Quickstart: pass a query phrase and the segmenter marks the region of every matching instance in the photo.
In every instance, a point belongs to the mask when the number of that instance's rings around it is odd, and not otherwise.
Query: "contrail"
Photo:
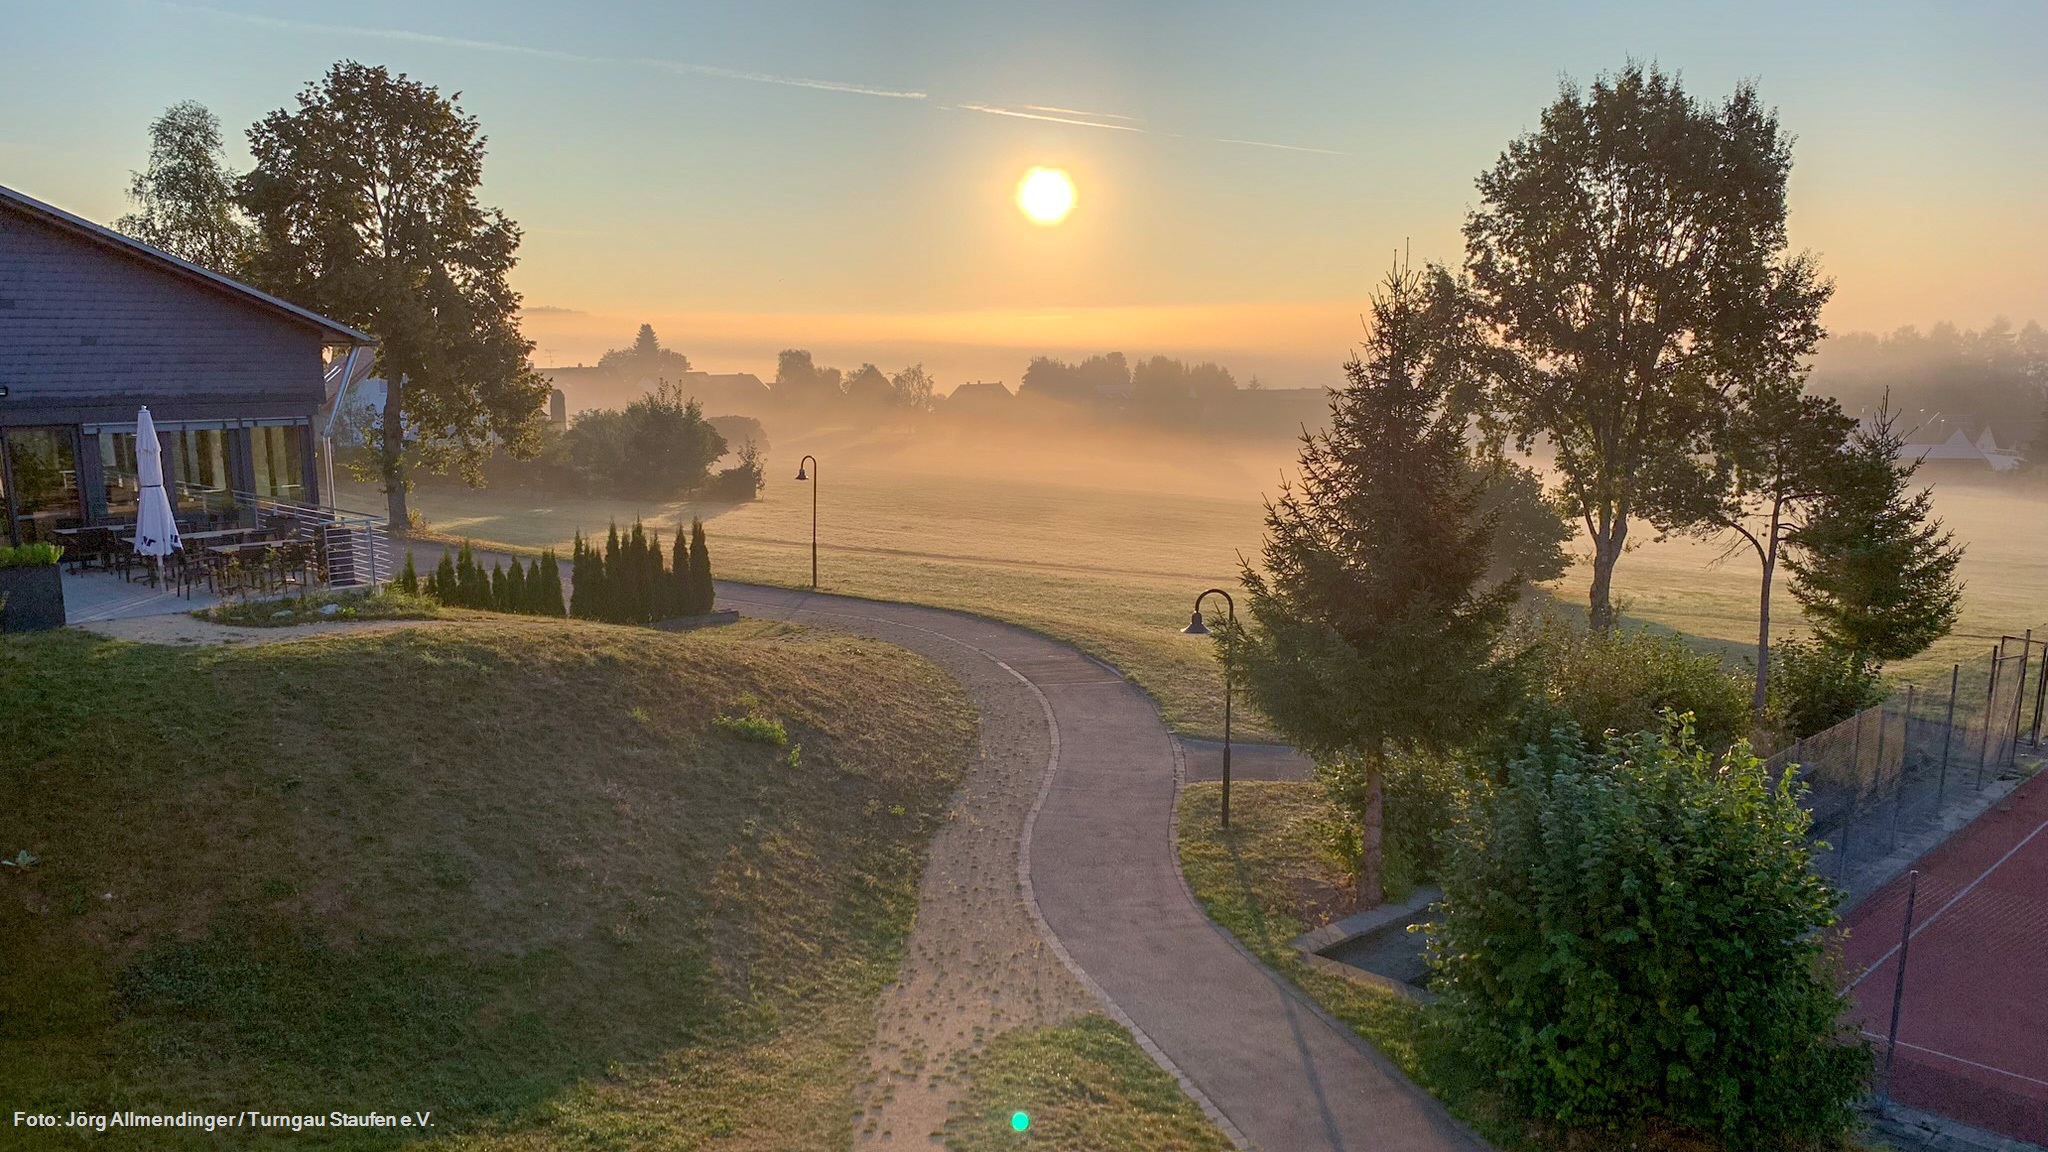
[[[232,11],[171,0],[149,0],[158,7],[206,15],[256,26],[329,35],[351,35],[385,40],[505,54],[571,63],[640,67],[675,73],[925,103],[930,99],[928,92],[732,68],[722,66],[657,58],[601,56],[480,39],[394,29],[322,23]],[[966,102],[950,105],[935,105],[997,116],[1164,137],[1205,140],[1214,143],[1332,156],[1349,155],[1332,149],[1237,138],[1190,136],[1141,127],[1139,117],[1037,104],[1010,106]]]
[[[965,103],[952,106],[960,109],[984,113],[992,115],[1105,129],[1149,134],[1143,129],[1130,124],[1105,123],[1093,120],[1081,119],[1076,116],[1063,116],[975,103]],[[1129,117],[1117,117],[1122,120]]]
[[[353,35],[394,41],[510,54],[575,63],[639,66],[686,74],[692,74],[759,83],[888,98],[921,101],[928,98],[925,92],[737,69],[690,62],[648,58],[622,58],[588,55],[501,42],[392,29],[318,23],[224,10],[168,0],[152,0],[161,7],[203,14],[258,26],[331,35]]]

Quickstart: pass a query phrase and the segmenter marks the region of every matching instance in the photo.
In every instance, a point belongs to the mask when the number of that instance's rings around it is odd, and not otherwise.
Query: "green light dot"
[[[1013,1130],[1020,1132],[1027,1130],[1030,1124],[1030,1118],[1025,1111],[1015,1111],[1010,1118],[1010,1123]]]

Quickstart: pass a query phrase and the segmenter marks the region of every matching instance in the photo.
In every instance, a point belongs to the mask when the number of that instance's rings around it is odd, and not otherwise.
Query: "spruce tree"
[[[421,591],[413,557],[408,548],[403,569],[396,583],[398,591],[411,595],[417,595]]]
[[[509,594],[508,580],[501,564],[494,561],[489,577],[490,595],[491,601],[489,607],[494,611],[507,612],[512,610]]]
[[[1328,431],[1304,436],[1299,480],[1267,504],[1263,568],[1243,567],[1252,627],[1222,630],[1223,655],[1242,676],[1252,699],[1291,741],[1317,758],[1322,783],[1359,824],[1362,850],[1357,880],[1359,902],[1369,907],[1383,899],[1383,782],[1388,755],[1398,750],[1451,748],[1468,741],[1514,699],[1515,680],[1496,654],[1520,576],[1489,585],[1492,522],[1477,513],[1478,492],[1467,463],[1464,420],[1449,405],[1467,327],[1455,283],[1440,267],[1418,274],[1397,266],[1372,302],[1372,328],[1364,356],[1344,365],[1349,384],[1333,396]]]
[[[689,615],[704,615],[712,611],[715,605],[715,590],[704,530],[700,519],[693,517],[690,551],[688,588],[690,592]]]
[[[1932,513],[1932,488],[1911,489],[1921,461],[1904,458],[1904,438],[1886,401],[1870,424],[1854,433],[1838,479],[1813,515],[1791,535],[1793,549],[1785,561],[1792,574],[1791,591],[1820,639],[1827,647],[1869,668],[1916,655],[1952,631],[1958,616],[1963,586],[1955,574],[1965,549]]]

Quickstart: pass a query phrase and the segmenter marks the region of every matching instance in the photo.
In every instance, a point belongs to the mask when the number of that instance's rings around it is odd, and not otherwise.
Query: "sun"
[[[1027,218],[1042,227],[1060,224],[1072,211],[1077,199],[1076,188],[1065,170],[1040,167],[1033,167],[1024,174],[1017,187],[1016,203]]]

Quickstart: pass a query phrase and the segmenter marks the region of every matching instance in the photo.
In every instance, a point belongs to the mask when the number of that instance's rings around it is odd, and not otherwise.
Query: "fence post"
[[[1916,690],[1915,686],[1908,684],[1899,749],[1900,769],[1894,785],[1894,809],[1891,827],[1890,847],[1896,850],[1898,842],[1898,832],[1905,793],[1908,759],[1912,751],[1912,727]]]
[[[1909,890],[1899,951],[1897,972],[1887,1040],[1883,1088],[1879,1102],[1880,1116],[1887,1114],[1891,1094],[1893,1070],[1908,956],[1913,924],[1919,872],[1915,869],[1909,873]]]
[[[2015,697],[2011,723],[2012,735],[2011,744],[2002,767],[2011,768],[2016,763],[2020,724],[2026,688],[2031,651],[2031,630],[2028,630],[2020,658],[2019,679]]]
[[[1944,808],[1945,788],[1954,733],[1954,722],[1960,674],[1960,663],[1955,663],[1952,667],[1951,691],[1948,699],[1944,732],[1944,742],[1935,810],[1938,819]]]
[[[1984,707],[1983,733],[1980,742],[1980,752],[1976,775],[1975,786],[1977,790],[1982,790],[1984,770],[1988,752],[2001,645],[1994,645],[1991,651],[1991,665],[1987,687],[1987,697]]]
[[[2048,642],[2044,642],[2044,659],[2036,673],[2036,687],[2035,710],[2030,735],[2030,742],[2038,752],[2040,746],[2044,704],[2048,706]]]

